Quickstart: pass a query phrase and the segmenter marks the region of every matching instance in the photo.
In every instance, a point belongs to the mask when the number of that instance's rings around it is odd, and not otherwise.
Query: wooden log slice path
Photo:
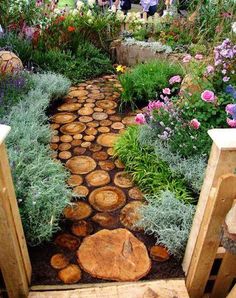
[[[64,208],[62,223],[62,232],[58,233],[53,243],[60,248],[50,256],[50,267],[55,270],[59,280],[67,284],[77,283],[83,276],[81,269],[88,273],[93,277],[123,281],[134,281],[143,277],[150,271],[151,263],[145,245],[132,234],[129,230],[139,234],[144,232],[137,228],[136,224],[140,217],[139,209],[144,203],[144,197],[141,191],[133,182],[131,177],[124,170],[125,166],[119,159],[115,158],[114,145],[119,135],[130,125],[135,124],[133,113],[121,117],[118,112],[118,99],[120,95],[116,89],[121,87],[115,76],[104,76],[104,77],[86,82],[70,88],[69,94],[63,100],[57,108],[57,112],[52,117],[50,126],[54,133],[50,145],[55,158],[59,158],[71,174],[66,181],[71,191],[71,204]],[[154,242],[147,245],[152,260],[161,262],[169,258],[167,250],[158,246],[152,246]],[[79,266],[76,263],[76,250]],[[119,229],[122,225],[126,229]],[[141,236],[139,239],[147,239]],[[111,231],[101,229],[111,229]],[[73,260],[73,265],[69,260]]]

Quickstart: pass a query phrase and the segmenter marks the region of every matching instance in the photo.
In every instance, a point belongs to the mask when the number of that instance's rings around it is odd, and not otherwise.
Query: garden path
[[[165,269],[168,277],[181,276],[181,271],[175,260],[171,259],[164,248],[154,246],[155,242],[154,238],[145,234],[134,226],[139,217],[138,209],[143,203],[143,194],[134,184],[131,177],[124,170],[125,165],[114,155],[113,146],[119,134],[123,133],[126,127],[135,124],[135,113],[129,112],[124,115],[118,114],[118,101],[120,94],[121,86],[114,75],[109,75],[71,87],[68,94],[59,105],[51,118],[51,126],[55,133],[51,141],[51,147],[54,151],[54,156],[63,162],[71,174],[67,182],[74,192],[73,205],[64,209],[64,218],[62,222],[62,231],[55,237],[56,253],[51,255],[50,265],[54,268],[58,278],[64,283],[86,282],[87,281],[94,282],[94,278],[99,279],[123,281],[134,281],[146,276],[152,277],[159,272],[163,259],[166,264]],[[161,273],[159,278],[164,277]]]

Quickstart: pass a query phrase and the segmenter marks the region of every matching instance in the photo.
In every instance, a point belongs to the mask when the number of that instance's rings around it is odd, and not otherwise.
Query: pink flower
[[[172,94],[171,93],[171,90],[169,88],[165,88],[162,90],[163,94],[168,95]]]
[[[192,128],[197,130],[197,128],[198,130],[200,126],[200,122],[195,118],[190,121],[190,125]]]
[[[201,95],[202,100],[206,102],[214,102],[216,98],[214,92],[213,92],[209,90],[205,90]]]
[[[186,63],[190,62],[190,61],[192,57],[190,54],[188,54],[183,58],[183,62]]]
[[[154,109],[159,109],[164,107],[164,103],[158,100],[159,101],[155,101],[149,102],[147,109],[150,111]]]
[[[145,117],[142,113],[138,113],[140,114],[137,114],[135,118],[135,122],[138,124],[145,124],[146,122]]]
[[[196,54],[195,57],[196,60],[202,60],[203,59],[203,55],[201,54]]]
[[[230,127],[235,128],[236,128],[236,119],[233,119],[227,118],[227,122]]]
[[[208,65],[206,69],[207,74],[213,73],[214,71],[214,67],[212,65]]]
[[[223,82],[228,82],[230,79],[230,77],[224,76],[223,78]]]
[[[171,85],[175,83],[180,83],[182,80],[180,76],[178,75],[171,77],[169,81],[169,82]]]

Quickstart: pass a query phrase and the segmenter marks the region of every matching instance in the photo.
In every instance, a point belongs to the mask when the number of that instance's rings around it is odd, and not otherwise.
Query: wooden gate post
[[[188,242],[186,249],[185,256],[183,262],[183,269],[187,275],[190,264],[195,246],[197,238],[202,221],[204,212],[208,201],[211,199],[210,196],[212,189],[216,187],[219,177],[225,174],[231,173],[235,173],[236,163],[236,129],[217,129],[209,130],[209,134],[213,142],[211,153],[209,159],[205,178],[194,218],[192,227]]]
[[[4,125],[0,125],[0,244],[0,268],[2,272],[9,298],[27,297],[29,290],[28,290],[31,277],[31,266],[26,243],[18,207],[15,194],[11,173],[4,141],[10,131],[10,127]]]

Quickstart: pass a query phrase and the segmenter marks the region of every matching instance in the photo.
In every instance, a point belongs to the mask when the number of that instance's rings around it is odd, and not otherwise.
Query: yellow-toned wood
[[[222,261],[219,272],[218,272],[217,276],[212,293],[211,292],[210,298],[225,298],[228,293],[234,279],[235,279],[236,275],[236,255],[233,255],[228,252],[227,251]]]
[[[216,259],[222,259],[224,256],[226,252],[225,248],[223,247],[218,247],[216,255]]]
[[[213,143],[206,171],[205,177],[200,196],[195,214],[191,231],[187,245],[185,254],[183,262],[183,269],[186,275],[187,274],[193,253],[199,231],[202,221],[203,217],[210,194],[212,188],[216,187],[219,177],[225,174],[234,173],[236,166],[236,129],[215,129],[209,131],[209,135],[212,137]]]
[[[90,287],[73,290],[56,291],[46,292],[30,292],[29,298],[44,298],[48,297],[53,298],[114,298],[149,298],[153,297],[164,298],[171,298],[175,297],[184,298],[188,298],[189,296],[186,289],[184,279],[172,279],[170,280],[160,280],[148,282],[143,282],[125,283],[121,284],[119,283],[112,283],[112,286],[111,283],[90,285]]]
[[[3,143],[6,137],[10,131],[11,128],[9,126],[3,125],[0,124],[0,145]]]
[[[235,285],[231,291],[227,296],[227,298],[235,298],[236,296],[236,283]]]
[[[219,178],[219,181],[215,191],[212,191],[206,206],[206,208],[198,235],[195,247],[186,279],[186,285],[191,298],[198,298],[203,296],[205,287],[210,274],[211,269],[220,243],[221,230],[221,226],[227,213],[231,207],[233,202],[236,197],[236,176],[232,174],[226,175]]]

